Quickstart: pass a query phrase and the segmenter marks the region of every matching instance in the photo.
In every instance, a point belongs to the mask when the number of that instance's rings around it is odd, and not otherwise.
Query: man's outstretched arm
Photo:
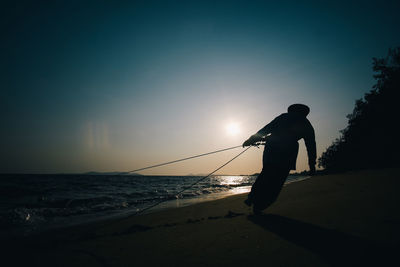
[[[249,146],[257,142],[262,140],[263,138],[263,136],[257,133],[251,136],[244,142],[242,146],[245,147],[245,146]]]
[[[251,136],[243,143],[243,147],[252,145],[253,144],[264,139],[264,137],[271,133],[271,130],[275,127],[278,120],[277,119],[281,116],[279,116],[276,118],[268,124],[261,129],[255,134]]]

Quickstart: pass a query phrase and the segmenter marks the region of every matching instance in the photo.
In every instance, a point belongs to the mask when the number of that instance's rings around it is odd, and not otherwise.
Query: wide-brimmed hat
[[[303,104],[293,104],[288,107],[288,112],[291,113],[298,113],[303,115],[306,116],[309,114],[310,110],[311,109],[307,106]]]

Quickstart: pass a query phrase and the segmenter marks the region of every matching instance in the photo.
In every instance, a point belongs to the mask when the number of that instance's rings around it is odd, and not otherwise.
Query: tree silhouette
[[[400,156],[400,129],[399,125],[400,105],[400,47],[393,49],[389,49],[388,57],[380,59],[373,58],[373,70],[377,73],[373,76],[377,81],[370,92],[365,94],[363,98],[356,101],[353,112],[347,116],[348,120],[348,126],[341,131],[341,136],[332,143],[321,156],[318,160],[318,165],[323,168],[328,172],[332,172],[371,168],[393,167],[399,164]]]

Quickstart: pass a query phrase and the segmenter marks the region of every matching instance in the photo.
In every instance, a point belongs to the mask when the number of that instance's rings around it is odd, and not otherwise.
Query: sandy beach
[[[358,266],[375,265],[386,266],[392,261],[399,246],[400,234],[399,190],[400,186],[399,173],[400,169],[384,169],[352,172],[314,177],[285,186],[277,202],[260,216],[252,215],[251,209],[243,204],[246,195],[237,195],[218,200],[126,218],[110,220],[57,230],[22,239],[14,239],[3,242],[6,264],[1,266],[242,266],[254,264],[265,266]]]

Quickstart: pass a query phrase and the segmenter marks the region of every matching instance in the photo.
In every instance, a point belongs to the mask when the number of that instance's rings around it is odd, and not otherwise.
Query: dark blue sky
[[[319,155],[339,135],[338,131],[346,126],[345,115],[351,112],[355,101],[369,91],[374,83],[372,76],[372,57],[385,57],[388,48],[400,45],[398,1],[305,1],[186,1],[47,1],[14,1],[2,10],[2,56],[1,95],[0,172],[66,172],[128,170],[178,157],[239,144],[273,118],[286,110],[289,104],[301,102],[311,106],[310,119],[316,129]],[[226,168],[223,173],[249,173],[258,171],[261,163],[260,152],[252,152],[239,163]],[[206,172],[214,167],[216,158],[205,161],[153,171],[152,173],[191,173]],[[303,148],[298,159],[298,170],[306,169],[306,160]],[[234,123],[241,130],[234,135],[227,133],[226,126]]]

